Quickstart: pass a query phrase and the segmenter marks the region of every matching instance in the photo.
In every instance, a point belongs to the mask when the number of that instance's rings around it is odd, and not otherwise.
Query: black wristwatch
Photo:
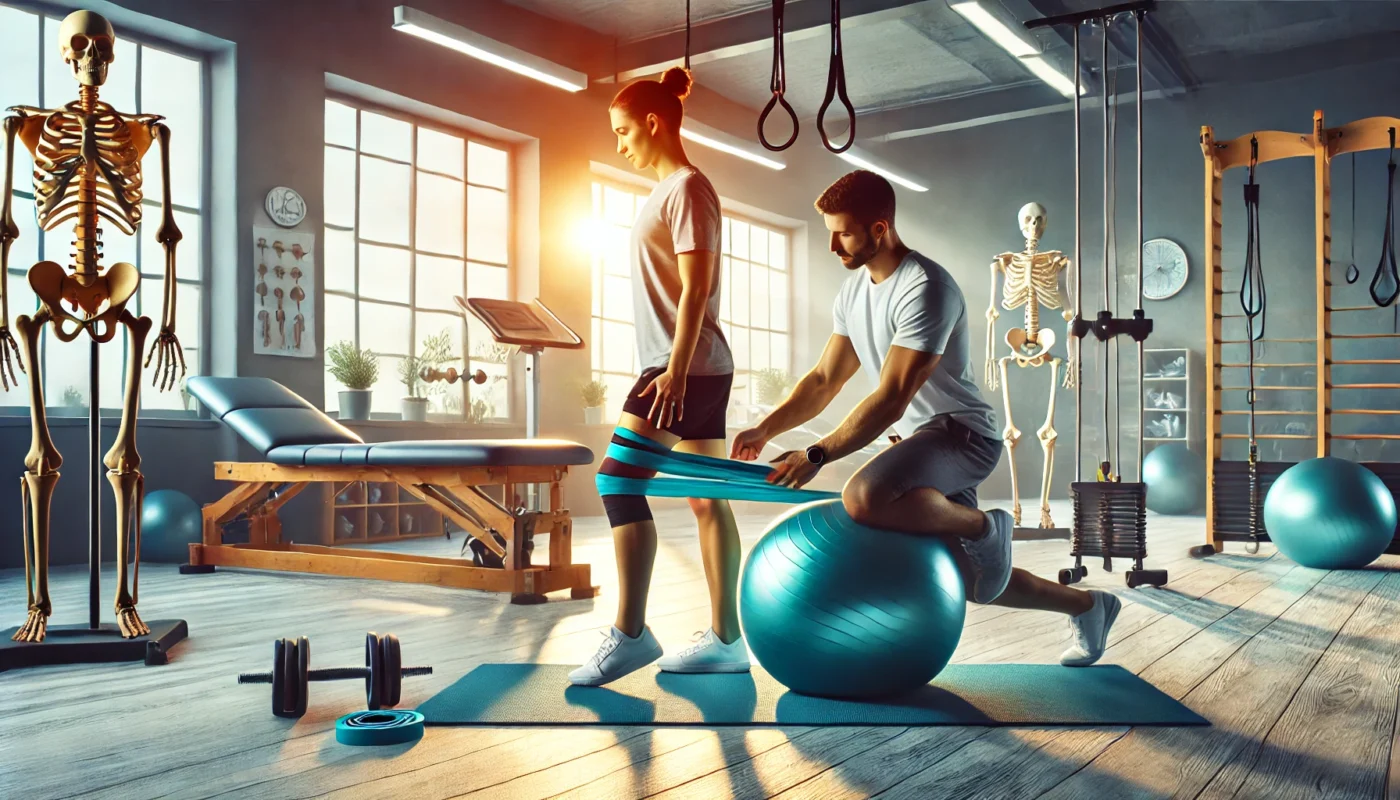
[[[816,465],[820,465],[824,463],[827,455],[825,449],[819,445],[811,445],[805,451],[806,457],[809,463]]]

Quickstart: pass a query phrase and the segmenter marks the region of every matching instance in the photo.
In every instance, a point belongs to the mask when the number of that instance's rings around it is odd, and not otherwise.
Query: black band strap
[[[849,149],[853,144],[855,135],[856,117],[855,111],[846,91],[840,24],[840,0],[831,0],[831,49],[828,79],[823,103],[819,111],[817,122],[818,131],[823,143],[829,151],[839,154]],[[833,146],[824,129],[824,117],[834,98],[838,95],[848,114],[849,126],[847,142],[839,147]]]
[[[1396,137],[1396,130],[1393,126],[1389,129],[1390,145],[1390,154],[1388,164],[1387,204],[1384,236],[1381,249],[1381,257],[1370,285],[1370,293],[1373,300],[1379,307],[1389,307],[1400,295],[1400,274],[1397,270],[1393,232],[1394,222],[1394,189],[1396,165],[1394,157]],[[1380,286],[1389,283],[1389,290],[1387,294],[1381,294]]]
[[[783,14],[785,0],[773,0],[773,24],[774,36],[772,76],[770,82],[770,89],[774,95],[765,107],[758,121],[758,138],[765,148],[772,151],[782,151],[792,146],[798,137],[799,125],[797,114],[784,97],[785,87],[784,25]],[[790,138],[781,145],[773,145],[765,136],[764,127],[767,118],[777,105],[781,105],[788,114],[792,123],[792,132]]]

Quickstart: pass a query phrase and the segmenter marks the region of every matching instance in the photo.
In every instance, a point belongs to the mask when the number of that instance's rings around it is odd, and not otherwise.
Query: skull
[[[1039,240],[1045,231],[1047,213],[1043,206],[1037,203],[1028,203],[1018,211],[1018,220],[1020,229],[1027,240]]]
[[[67,16],[59,28],[59,46],[65,62],[71,66],[75,80],[85,86],[102,86],[105,82],[109,65],[114,59],[114,30],[107,19],[95,13],[87,11],[76,11]]]

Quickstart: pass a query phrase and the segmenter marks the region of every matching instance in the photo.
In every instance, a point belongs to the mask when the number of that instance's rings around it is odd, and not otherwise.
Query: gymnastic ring
[[[847,93],[840,27],[840,0],[832,0],[831,37],[831,55],[826,93],[817,118],[818,133],[825,147],[834,154],[840,154],[851,148],[854,142],[856,125],[856,113]],[[846,109],[850,126],[846,143],[838,148],[833,146],[824,129],[824,115],[837,95]]]
[[[424,734],[425,717],[417,711],[385,709],[381,710],[356,712],[339,718],[336,724],[336,740],[343,744],[354,746],[375,746],[399,744],[420,740]]]
[[[799,133],[799,122],[797,114],[780,92],[774,92],[773,97],[766,106],[758,121],[758,135],[761,142],[766,148],[772,151],[781,151],[791,147],[798,137]],[[781,145],[774,145],[767,140],[764,131],[765,120],[779,103],[790,116],[793,126],[792,133],[789,139]]]

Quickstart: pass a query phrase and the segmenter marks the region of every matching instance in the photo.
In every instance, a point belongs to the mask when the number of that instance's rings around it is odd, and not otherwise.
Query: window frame
[[[788,362],[783,368],[791,374],[794,361],[794,306],[795,284],[793,256],[794,242],[798,234],[797,230],[757,219],[752,216],[730,208],[721,197],[721,220],[737,221],[783,235],[786,252],[785,260],[786,268],[781,271],[787,276],[788,284],[786,303],[787,307],[787,328],[783,332],[789,339]],[[639,184],[621,180],[595,172],[591,175],[590,188],[594,184],[631,194],[640,201],[644,201],[650,189]],[[590,329],[595,320],[635,326],[635,321],[629,322],[604,316],[601,311],[594,315],[590,302]],[[604,376],[623,376],[619,372],[593,367],[590,352],[590,379],[602,380]],[[589,278],[590,292],[595,288],[594,262],[599,255],[596,251],[590,253],[590,271]],[[734,258],[725,254],[721,243],[720,251],[715,253],[717,269],[722,270],[724,258]],[[736,367],[735,377],[752,375],[754,371],[751,367],[741,370]],[[638,377],[636,357],[634,351],[633,372],[627,376],[634,380]],[[758,329],[770,333],[779,332],[770,325]],[[738,326],[752,331],[756,327],[749,323]],[[733,321],[725,322],[721,320],[721,325],[734,326]],[[590,222],[596,224],[597,218],[590,215]],[[733,287],[725,286],[721,291],[728,291]],[[591,214],[596,213],[596,209],[590,209]],[[752,264],[746,257],[745,262]]]
[[[187,377],[209,374],[211,366],[210,339],[212,331],[210,286],[212,249],[212,224],[209,213],[212,203],[212,99],[213,91],[212,60],[211,53],[139,31],[123,30],[119,38],[136,45],[134,86],[136,107],[141,107],[144,50],[148,47],[182,58],[197,62],[199,69],[199,102],[200,136],[194,142],[199,152],[198,167],[200,175],[199,209],[171,202],[172,210],[195,215],[199,221],[199,268],[197,278],[176,278],[176,283],[199,287],[196,363],[187,365]],[[56,46],[45,38],[45,19],[61,24],[62,16],[54,16],[52,7],[10,0],[0,0],[0,6],[38,17],[38,98],[41,106],[46,88],[46,57],[56,54]],[[142,235],[148,231],[146,224],[158,219],[162,203],[143,198],[142,205],[147,209],[156,209],[157,215],[143,214],[142,224],[131,238],[135,253],[135,264],[143,282],[157,274],[162,282],[164,267],[148,273],[142,262]],[[187,398],[181,401],[182,409],[161,409],[138,406],[136,419],[195,419],[201,417],[197,406]],[[161,180],[159,142],[154,142],[142,162],[143,184]],[[123,393],[99,397],[99,417],[118,417],[122,410]],[[45,414],[51,418],[77,417],[68,406],[54,404],[55,394],[45,385]],[[16,184],[6,188],[14,195],[34,203],[32,176],[15,175]],[[31,405],[0,405],[0,417],[31,416]],[[18,267],[11,263],[7,276],[7,292],[14,279],[25,281],[33,264]],[[36,227],[38,261],[49,259],[45,249],[45,231]],[[113,341],[121,340],[123,374],[129,337],[119,332],[114,338],[98,347],[111,347]],[[149,382],[150,368],[143,368],[141,391],[142,399],[155,389]],[[46,380],[50,372],[47,368],[49,357],[46,330],[41,350]],[[158,326],[161,310],[149,314],[137,300],[142,316],[151,317]],[[172,130],[172,147],[180,147],[180,131]],[[87,417],[91,399],[89,395],[80,416]],[[22,373],[18,376],[22,387],[28,387],[28,376]],[[11,318],[2,322],[10,326],[18,313],[11,308]],[[124,114],[157,113],[118,109]],[[183,393],[183,386],[178,384],[169,391]],[[146,166],[155,155],[154,168]],[[103,268],[112,266],[104,256]],[[113,398],[117,399],[117,405],[107,405]],[[16,147],[24,146],[16,139]],[[154,237],[153,226],[148,232]],[[104,234],[110,228],[103,225]],[[177,246],[177,261],[181,252]]]
[[[327,280],[322,280],[322,295],[347,298],[355,302],[354,345],[361,348],[362,334],[359,304],[361,300],[408,309],[410,354],[383,354],[395,360],[414,355],[418,346],[417,313],[450,313],[440,309],[417,306],[417,192],[419,171],[463,183],[462,271],[462,297],[469,297],[468,282],[471,263],[505,270],[508,299],[515,297],[515,266],[518,262],[517,217],[513,204],[518,192],[517,146],[349,94],[327,89],[323,102],[335,102],[362,112],[369,112],[411,125],[410,161],[406,162],[361,150],[362,116],[356,113],[354,148],[329,142],[323,127],[322,146],[409,167],[408,198],[408,245],[362,239],[360,194],[362,174],[357,158],[354,178],[355,206],[354,226],[348,229],[322,218],[322,227],[353,234],[353,292],[329,288]],[[470,217],[469,188],[474,187],[504,193],[506,201],[506,264],[469,257]],[[410,300],[406,303],[369,297],[361,293],[360,246],[364,244],[408,252],[409,259],[408,283]],[[463,139],[463,178],[418,167],[418,128]],[[468,173],[469,145],[474,143],[507,153],[505,188],[472,182]],[[504,365],[506,376],[506,408],[481,421],[485,424],[509,424],[515,421],[511,364],[508,358]],[[471,381],[463,380],[448,390],[462,393],[460,414],[429,413],[430,420],[469,422]],[[471,327],[463,312],[457,311],[463,347],[462,360],[471,374]],[[373,412],[370,417],[376,421],[400,419],[393,412]],[[454,259],[460,258],[451,254],[423,251],[424,255]],[[329,399],[333,379],[328,380],[325,395]]]

